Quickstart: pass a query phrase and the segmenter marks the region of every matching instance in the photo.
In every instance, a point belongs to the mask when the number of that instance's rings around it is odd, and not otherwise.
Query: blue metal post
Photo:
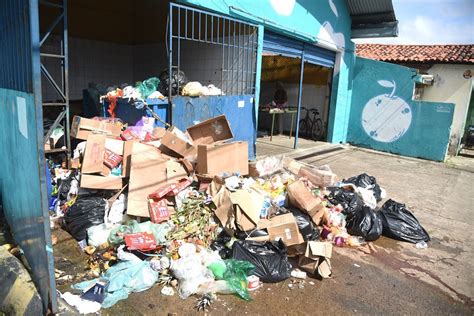
[[[304,50],[303,48],[301,55],[301,59],[300,78],[299,84],[298,99],[297,113],[296,128],[294,145],[294,149],[296,149],[298,144],[299,132],[299,124],[301,107],[302,91],[303,82],[304,74]]]
[[[168,52],[168,56],[169,60],[168,69],[169,80],[168,85],[168,101],[169,123],[173,125],[172,116],[172,90],[171,88],[173,64],[172,59],[173,58],[172,54],[172,50],[173,28],[173,3],[170,2],[169,7],[169,22],[168,31],[169,29],[168,38],[169,43]]]

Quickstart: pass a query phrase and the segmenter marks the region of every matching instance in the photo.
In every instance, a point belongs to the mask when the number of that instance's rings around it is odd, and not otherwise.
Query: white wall
[[[474,65],[443,64],[435,64],[426,72],[435,76],[433,86],[425,86],[421,100],[425,101],[442,102],[455,103],[454,117],[451,129],[451,137],[449,147],[449,154],[453,155],[457,154],[458,145],[463,134],[466,117],[469,105],[473,82],[472,78],[466,80],[462,75],[467,69],[474,73]]]
[[[311,109],[317,109],[324,124],[326,123],[324,116],[325,110],[325,106],[326,86],[319,86],[308,84],[303,84],[302,93],[302,101],[301,106]],[[261,82],[260,95],[260,105],[265,105],[272,101],[276,88],[276,82]],[[287,92],[288,98],[288,106],[297,107],[299,84],[293,83],[282,83]],[[259,117],[259,129],[271,129],[271,121],[267,118]],[[291,115],[283,115],[283,131],[288,132],[291,126]],[[301,111],[301,118],[305,117],[307,111]],[[293,125],[293,130],[294,132],[297,126]],[[278,125],[275,125],[276,131],[278,131]],[[295,124],[296,122],[296,114],[295,116]]]
[[[69,91],[71,100],[82,99],[82,90],[87,88],[89,82],[93,82],[106,86],[127,83],[132,85],[136,82],[154,76],[158,77],[161,71],[168,68],[166,44],[158,43],[138,45],[128,45],[74,38],[69,38]],[[244,57],[248,59],[247,51],[242,49],[233,52],[226,51],[224,55],[224,68],[234,69],[233,76],[222,75],[222,65],[223,55],[222,46],[182,40],[181,45],[181,58],[180,69],[184,71],[189,80],[198,81],[204,85],[213,84],[219,88],[225,87],[226,94],[235,94],[237,85],[242,89],[245,83],[249,84],[252,80],[254,75],[250,73],[246,74],[242,73]],[[44,101],[52,101],[58,99],[57,93],[43,77],[42,82]],[[59,63],[55,63],[54,60],[43,58],[44,62],[54,78],[60,78],[60,72]],[[52,41],[45,46],[44,52],[58,53],[59,42],[58,38],[52,37]]]
[[[88,82],[94,82],[105,86],[113,84],[118,85],[124,83],[133,84],[134,52],[132,46],[128,45],[74,38],[69,38],[69,92],[71,100],[78,99],[82,99],[82,90],[87,88]],[[43,101],[51,101],[59,99],[56,92],[46,79],[42,75]],[[42,60],[55,79],[60,77],[60,71],[59,64],[55,58],[42,58]],[[59,43],[58,38],[53,38],[44,49],[45,52],[58,52]]]

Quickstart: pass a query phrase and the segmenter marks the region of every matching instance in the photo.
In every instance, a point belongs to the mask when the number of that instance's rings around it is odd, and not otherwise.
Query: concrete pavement
[[[428,314],[432,315],[461,314],[470,315],[474,314],[472,225],[473,200],[472,187],[474,173],[469,170],[474,164],[474,160],[464,160],[458,164],[435,163],[423,160],[407,158],[346,146],[317,143],[298,150],[284,149],[287,155],[316,166],[327,164],[343,179],[365,172],[376,177],[378,182],[387,192],[387,197],[406,204],[429,233],[432,239],[427,249],[418,249],[412,244],[400,242],[383,237],[374,242],[359,248],[335,248],[332,258],[333,274],[331,279],[322,280],[307,278],[301,288],[291,279],[275,284],[266,284],[252,294],[253,300],[246,302],[233,295],[219,295],[207,314],[274,315],[355,314]],[[157,285],[147,291],[131,294],[127,300],[121,301],[109,309],[102,310],[103,315],[150,315],[170,313],[183,314],[200,314],[194,309],[195,297],[182,300],[176,295],[171,297],[161,295],[161,286]],[[78,277],[72,283],[78,282],[83,274],[87,256],[80,251],[74,239],[63,231],[56,231],[59,240],[54,249],[57,268]],[[285,144],[282,140],[282,145],[257,143],[257,153],[261,154],[261,147],[266,146],[265,155],[280,153]],[[69,290],[70,282],[58,285],[60,291]]]

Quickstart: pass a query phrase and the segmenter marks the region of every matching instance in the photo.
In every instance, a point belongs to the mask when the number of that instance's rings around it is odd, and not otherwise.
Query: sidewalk
[[[348,256],[348,258],[385,269],[389,267],[407,276],[432,285],[457,300],[472,305],[474,296],[472,284],[474,280],[474,267],[473,263],[474,253],[472,246],[473,240],[471,232],[474,222],[472,185],[474,181],[474,159],[460,156],[452,158],[446,163],[433,162],[420,159],[408,158],[350,146],[339,146],[340,150],[329,152],[317,150],[325,145],[318,143],[315,147],[286,153],[294,158],[312,165],[328,164],[335,173],[342,179],[365,172],[376,177],[378,183],[387,190],[387,197],[407,204],[429,233],[432,239],[428,249],[416,249],[413,245],[382,238],[374,243],[374,247],[365,254],[355,254],[349,249],[338,249],[341,254]],[[306,155],[304,153],[312,150],[314,154]]]

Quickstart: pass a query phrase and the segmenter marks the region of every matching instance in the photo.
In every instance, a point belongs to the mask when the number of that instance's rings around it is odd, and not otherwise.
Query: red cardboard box
[[[104,164],[108,167],[112,169],[116,167],[122,161],[122,157],[119,155],[115,153],[110,150],[106,149],[105,151],[104,158]]]
[[[140,233],[128,234],[124,236],[125,242],[126,245],[129,250],[135,250],[148,251],[153,250],[157,248],[157,244],[153,234],[145,232]]]
[[[169,203],[166,199],[162,199],[158,201],[152,200],[154,199],[149,199],[149,206],[150,218],[153,223],[160,223],[169,220],[170,217],[172,213],[168,204]]]

